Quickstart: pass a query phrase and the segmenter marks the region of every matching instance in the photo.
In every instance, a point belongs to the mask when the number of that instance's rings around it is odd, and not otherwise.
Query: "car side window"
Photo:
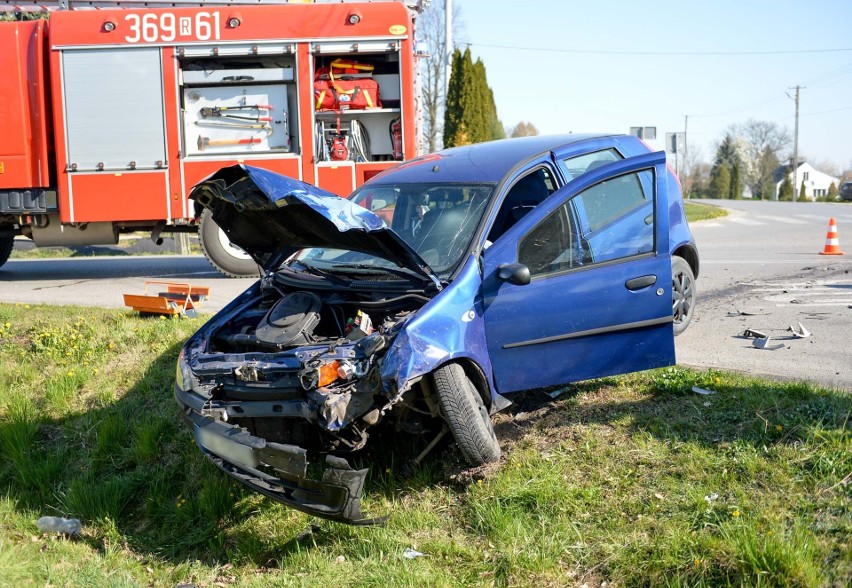
[[[654,251],[654,237],[655,219],[653,201],[642,189],[642,185],[653,186],[653,175],[649,170],[613,178],[590,187],[556,209],[520,240],[518,248],[518,261],[528,267],[532,276],[546,275]]]
[[[623,159],[620,153],[613,148],[609,148],[604,150],[588,153],[574,157],[564,159],[563,162],[572,179],[576,178],[602,165]]]
[[[509,190],[502,203],[488,237],[489,241],[493,242],[509,229],[519,220],[556,190],[556,183],[552,173],[548,168],[541,166],[519,178]]]

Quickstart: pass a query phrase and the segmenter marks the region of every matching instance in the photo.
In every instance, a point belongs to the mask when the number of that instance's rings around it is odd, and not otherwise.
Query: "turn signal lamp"
[[[319,372],[318,387],[324,387],[332,383],[338,379],[338,375],[339,361],[335,360],[331,362],[321,365],[318,370]]]

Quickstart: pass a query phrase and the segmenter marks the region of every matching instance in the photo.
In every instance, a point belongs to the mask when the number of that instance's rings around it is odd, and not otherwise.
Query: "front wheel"
[[[231,243],[227,235],[215,222],[209,209],[205,209],[200,217],[199,240],[203,253],[214,267],[224,274],[230,277],[259,277],[259,272],[258,266],[252,258],[241,249]]]
[[[470,465],[477,466],[500,459],[501,451],[491,421],[489,412],[480,394],[459,364],[450,363],[436,370],[433,375],[433,379],[441,410],[462,454]]]
[[[0,237],[0,266],[3,266],[10,256],[14,246],[14,236],[9,236],[7,237]]]
[[[674,335],[678,336],[686,330],[690,323],[693,315],[696,291],[694,274],[689,264],[681,257],[672,256],[671,260],[672,270],[672,309],[674,328]]]

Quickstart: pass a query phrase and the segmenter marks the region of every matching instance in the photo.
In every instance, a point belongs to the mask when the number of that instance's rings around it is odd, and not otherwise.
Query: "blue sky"
[[[454,0],[464,27],[456,33],[456,44],[469,43],[474,56],[484,61],[502,122],[509,127],[520,121],[530,121],[544,134],[568,132],[627,132],[630,126],[656,126],[658,134],[684,130],[684,115],[689,115],[688,136],[690,148],[700,147],[706,160],[712,160],[716,145],[729,125],[753,118],[777,122],[793,130],[795,103],[785,95],[789,87],[802,84],[799,151],[811,161],[830,160],[842,169],[852,169],[852,0],[774,0],[704,1],[618,0],[577,2],[570,0]],[[840,48],[848,51],[752,55],[644,55],[640,52],[728,52],[809,51]],[[617,55],[567,52],[554,50],[581,50],[627,52]]]

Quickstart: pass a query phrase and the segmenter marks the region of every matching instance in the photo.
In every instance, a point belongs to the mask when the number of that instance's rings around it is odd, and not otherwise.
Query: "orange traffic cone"
[[[836,222],[834,218],[830,218],[824,251],[820,252],[821,255],[843,255],[844,253],[840,249]]]

